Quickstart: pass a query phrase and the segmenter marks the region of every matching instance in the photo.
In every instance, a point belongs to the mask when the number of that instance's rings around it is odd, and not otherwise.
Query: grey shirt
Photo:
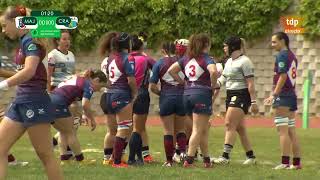
[[[218,80],[219,85],[220,83],[220,87],[224,84],[226,84],[226,89],[229,90],[239,90],[248,88],[246,82],[246,78],[254,77],[254,67],[251,61],[247,56],[243,55],[242,55],[236,59],[232,60],[232,58],[228,59],[225,65],[225,67],[220,78]]]

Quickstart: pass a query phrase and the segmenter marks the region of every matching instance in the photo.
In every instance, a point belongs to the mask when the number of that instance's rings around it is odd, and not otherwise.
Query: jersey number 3
[[[186,65],[185,72],[185,73],[189,80],[190,81],[197,81],[201,76],[204,72],[203,68],[201,67],[195,59],[190,60]]]

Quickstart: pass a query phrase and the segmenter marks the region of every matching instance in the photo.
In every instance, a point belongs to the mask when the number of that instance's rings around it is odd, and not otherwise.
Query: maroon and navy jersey
[[[178,57],[164,57],[157,61],[155,65],[153,66],[151,75],[150,80],[150,82],[153,83],[157,84],[160,79],[161,87],[161,93],[173,95],[179,95],[183,94],[184,90],[184,86],[179,84],[178,82],[174,80],[172,76],[169,74],[168,70],[172,64],[173,64],[178,61]],[[186,77],[184,75],[180,70],[179,75],[182,80]]]
[[[46,69],[42,61],[46,55],[46,51],[40,46],[38,44],[34,43],[30,34],[26,34],[20,38],[20,46],[18,50],[15,58],[15,62],[17,65],[17,70],[19,71],[23,69],[25,64],[25,61],[28,56],[36,56],[40,58],[36,71],[33,77],[29,80],[18,85],[17,92],[17,96],[28,96],[33,94],[37,94],[41,93],[42,94],[46,92],[47,84],[47,74]]]
[[[129,86],[128,83],[127,77],[134,76],[135,76],[135,62],[134,58],[127,53],[123,52],[119,53],[111,53],[108,58],[107,68],[107,72],[106,73],[108,74],[109,80],[111,83],[109,90],[108,88],[108,93],[121,93],[125,92],[126,93],[131,91]]]
[[[55,94],[60,95],[64,97],[67,104],[69,105],[73,103],[75,101],[79,101],[83,99],[81,98],[85,98],[90,100],[93,94],[93,88],[90,82],[90,80],[84,77],[81,77],[75,76],[71,79],[61,83],[53,90],[52,94]]]
[[[148,88],[149,82],[149,69],[150,71],[155,63],[155,60],[150,57],[138,52],[131,52],[130,55],[131,56],[134,58],[135,62],[135,76],[138,89],[139,88],[144,87],[144,88]]]
[[[193,94],[200,94],[210,92],[211,94],[211,85],[210,74],[208,70],[207,71],[207,66],[211,64],[215,64],[214,60],[207,54],[203,53],[200,57],[196,58],[190,58],[187,56],[182,57],[178,62],[183,73],[185,74],[187,82],[185,89],[184,94],[188,95]]]
[[[297,73],[297,67],[298,63],[295,55],[289,50],[283,50],[279,52],[280,53],[276,56],[276,60],[274,68],[274,89],[279,79],[281,73],[286,73],[288,78],[287,79],[284,85],[281,90],[280,95],[295,95],[295,89]]]

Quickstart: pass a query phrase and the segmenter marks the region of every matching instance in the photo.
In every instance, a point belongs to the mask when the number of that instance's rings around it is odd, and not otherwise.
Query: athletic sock
[[[127,153],[126,152],[126,148],[128,144],[127,140],[124,145],[124,147],[122,153],[123,154]]]
[[[186,134],[182,132],[183,133],[178,133],[176,136],[178,146],[178,150],[179,149],[181,153],[185,153],[186,152],[186,148],[187,142]]]
[[[284,164],[289,165],[290,163],[290,157],[288,156],[282,156],[282,164]]]
[[[225,144],[224,146],[224,150],[222,156],[223,157],[227,159],[231,158],[229,156],[230,152],[231,153],[233,146],[229,144]]]
[[[254,152],[251,150],[249,151],[247,151],[246,154],[247,158],[253,159],[257,157],[254,156]]]
[[[173,136],[171,135],[164,135],[164,145],[166,156],[167,161],[171,161],[170,162],[172,161],[172,156],[173,158],[174,151]]]
[[[142,153],[143,157],[146,157],[150,155],[149,150],[149,146],[146,146],[142,147]]]
[[[68,160],[73,156],[69,154],[62,154],[64,155],[60,155],[60,160],[63,161]]]
[[[14,158],[13,154],[9,154],[8,157],[8,162],[11,162],[15,161],[15,156]]]
[[[129,144],[129,160],[134,161],[135,159],[135,155],[137,155],[139,159],[142,159],[142,139],[140,134],[136,132],[133,132],[130,139]]]
[[[210,163],[210,157],[203,157],[203,163]]]
[[[120,137],[117,137],[116,135],[113,148],[113,150],[114,164],[119,164],[121,163],[122,151],[125,145],[125,139]]]
[[[177,155],[181,155],[179,154],[181,153],[178,147],[176,146],[175,152]]]
[[[293,165],[296,166],[300,166],[300,164],[301,158],[297,157],[294,157],[293,160]]]
[[[186,160],[189,164],[193,164],[194,160],[194,156],[188,156],[187,155]]]
[[[69,145],[67,146],[67,150],[66,154],[74,155],[73,154],[73,153]]]
[[[112,154],[113,150],[113,148],[104,148],[104,160],[109,160]]]

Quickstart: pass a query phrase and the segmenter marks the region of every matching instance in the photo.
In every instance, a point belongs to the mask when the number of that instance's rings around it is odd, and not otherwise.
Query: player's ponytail
[[[287,34],[283,32],[277,32],[272,35],[274,35],[280,40],[284,40],[285,46],[288,48],[286,49],[290,49],[289,44],[289,38]]]
[[[175,44],[172,42],[166,41],[168,42],[163,42],[162,45],[162,50],[170,57],[174,55],[175,53]]]
[[[122,32],[121,33],[115,32],[110,32],[106,34],[100,39],[99,51],[99,55],[102,57],[108,56],[112,51],[119,52],[120,52],[124,49],[126,49],[130,50],[130,38],[129,34]]]
[[[210,46],[211,42],[210,41],[209,35],[205,33],[202,33],[198,34],[193,34],[189,39],[189,44],[190,42],[188,49],[188,56],[191,58],[197,58],[202,54],[204,49]]]
[[[115,41],[113,39],[117,36],[117,32],[109,32],[105,34],[104,34],[100,40],[99,49],[98,47],[99,51],[99,55],[102,57],[108,56],[110,54],[111,50],[111,41]]]
[[[244,38],[240,38],[241,42],[241,48],[242,54],[244,54],[245,56],[246,52],[246,42]]]

